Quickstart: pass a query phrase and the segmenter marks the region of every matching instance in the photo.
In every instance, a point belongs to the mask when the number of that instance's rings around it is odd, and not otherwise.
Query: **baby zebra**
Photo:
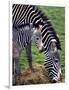
[[[13,65],[12,63],[13,67],[12,65],[13,70],[12,68],[13,72],[13,85],[16,84],[16,75],[20,74],[21,73],[19,63],[19,56],[21,52],[22,48],[24,48],[25,47],[28,60],[29,64],[29,68],[30,68],[32,72],[33,70],[32,63],[32,59],[31,46],[31,41],[38,42],[40,41],[39,47],[41,48],[42,46],[41,34],[40,34],[39,30],[38,30],[32,27],[34,26],[31,24],[25,24],[27,25],[17,26],[19,27],[13,26],[13,31],[12,29],[13,33]]]

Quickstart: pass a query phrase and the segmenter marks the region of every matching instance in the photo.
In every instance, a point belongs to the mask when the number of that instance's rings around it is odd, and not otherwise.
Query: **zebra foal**
[[[31,47],[32,41],[38,42],[37,41],[39,40],[35,39],[34,41],[34,38],[38,38],[38,36],[40,40],[42,39],[40,39],[41,35],[39,31],[37,29],[33,28],[33,25],[31,24],[27,24],[25,25],[23,27],[23,25],[19,27],[13,27],[13,31],[12,29],[13,33],[13,65],[12,63],[13,67],[12,65],[13,70],[12,68],[13,72],[13,84],[16,84],[16,76],[19,74],[21,74],[21,71],[19,63],[19,56],[22,50],[22,48],[25,48],[26,49],[27,59],[28,57],[29,67],[32,72],[33,71],[32,62],[32,56]]]

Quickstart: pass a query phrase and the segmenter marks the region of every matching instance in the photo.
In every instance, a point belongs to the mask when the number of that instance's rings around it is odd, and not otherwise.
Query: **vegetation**
[[[61,46],[62,50],[61,49],[60,54],[61,60],[60,58],[61,64],[61,69],[64,76],[65,72],[65,8],[63,7],[50,7],[42,6],[38,6],[45,14],[46,15],[50,18],[52,24],[55,30],[59,36],[60,42],[61,42]],[[43,53],[39,53],[38,49],[36,47],[34,43],[32,46],[32,50],[33,64],[36,63],[43,64],[44,62],[44,54]],[[28,61],[26,56],[25,49],[23,49],[21,54],[20,57],[19,64],[20,62],[21,69],[23,69],[23,70],[27,68],[28,66]]]

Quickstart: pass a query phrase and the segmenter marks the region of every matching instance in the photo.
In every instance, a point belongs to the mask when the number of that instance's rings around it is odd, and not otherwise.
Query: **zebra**
[[[40,31],[42,39],[41,37],[41,39],[43,47],[44,48],[39,48],[39,42],[36,44],[38,44],[38,48],[39,50],[44,52],[46,58],[45,59],[44,65],[47,70],[48,70],[48,74],[50,82],[54,82],[53,83],[57,82],[60,77],[61,68],[60,67],[60,59],[59,50],[61,50],[61,45],[58,37],[54,29],[52,24],[51,23],[50,19],[45,15],[44,14],[37,6],[33,5],[29,5],[17,4],[13,4],[12,7],[13,10],[12,11],[13,16],[12,19],[13,26],[17,26],[28,23],[32,23],[34,27],[38,29]]]
[[[13,67],[12,71],[13,69],[13,85],[17,84],[16,83],[16,76],[21,74],[21,71],[19,63],[19,55],[21,54],[22,48],[24,48],[25,47],[28,60],[29,64],[29,67],[31,71],[33,71],[32,62],[32,58],[31,45],[33,41],[36,42],[39,40],[35,39],[34,41],[34,38],[39,38],[37,37],[41,38],[38,36],[41,36],[39,31],[37,29],[33,28],[33,25],[31,24],[24,24],[24,25],[16,27],[11,28],[14,30],[12,30],[13,32],[13,64],[12,69]],[[42,42],[41,43],[42,45]]]

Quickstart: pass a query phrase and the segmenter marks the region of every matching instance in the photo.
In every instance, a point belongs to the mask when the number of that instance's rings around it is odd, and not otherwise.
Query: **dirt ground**
[[[45,67],[39,64],[35,64],[34,66],[33,64],[34,72],[31,72],[29,68],[27,68],[24,72],[23,70],[21,75],[16,77],[16,85],[24,85],[37,84],[45,84],[50,83],[48,78],[48,74],[46,69],[44,68]],[[60,80],[56,83],[64,82],[64,78],[61,74],[61,76]]]

